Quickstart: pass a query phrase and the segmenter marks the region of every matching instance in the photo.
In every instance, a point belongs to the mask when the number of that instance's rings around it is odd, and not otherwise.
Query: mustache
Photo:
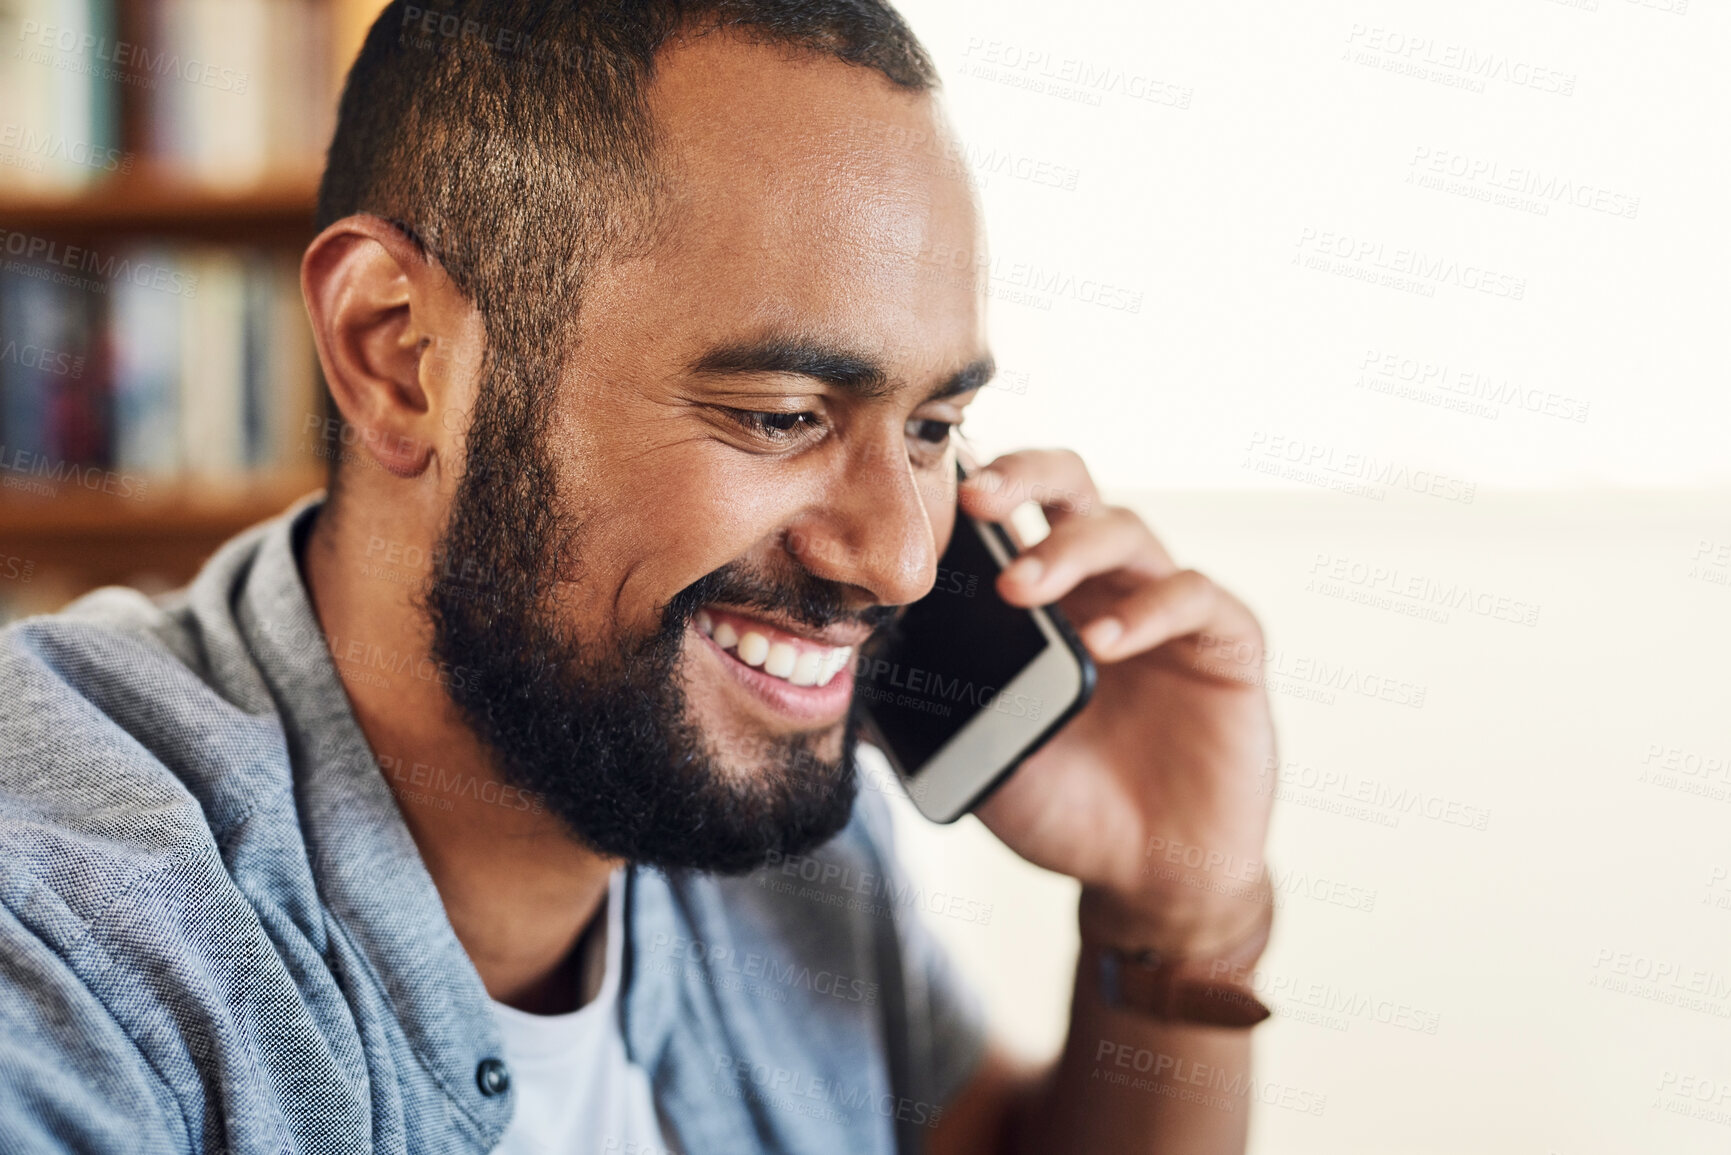
[[[777,579],[762,575],[737,562],[730,562],[697,580],[672,598],[663,616],[663,628],[670,632],[684,629],[701,606],[715,601],[747,609],[773,611],[818,631],[839,623],[856,623],[878,633],[897,619],[901,606],[877,604],[856,608],[848,592],[855,587],[817,577],[802,569],[794,579]]]

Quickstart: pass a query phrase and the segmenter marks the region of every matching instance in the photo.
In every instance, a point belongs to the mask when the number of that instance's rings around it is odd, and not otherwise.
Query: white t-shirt
[[[608,890],[605,975],[596,998],[574,1012],[556,1015],[530,1014],[489,999],[516,1099],[515,1113],[494,1155],[680,1155],[676,1146],[663,1137],[646,1072],[628,1060],[619,1024],[618,1001],[623,945],[623,869],[613,872]]]

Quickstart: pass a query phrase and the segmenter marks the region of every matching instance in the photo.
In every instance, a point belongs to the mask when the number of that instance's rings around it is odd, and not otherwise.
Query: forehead
[[[648,98],[666,181],[661,193],[665,224],[655,249],[620,268],[614,297],[678,317],[680,331],[693,339],[736,340],[744,334],[785,333],[835,339],[898,363],[920,358],[935,363],[913,372],[936,373],[984,347],[979,225],[973,195],[932,95],[900,89],[873,70],[717,32],[676,42],[661,54]]]

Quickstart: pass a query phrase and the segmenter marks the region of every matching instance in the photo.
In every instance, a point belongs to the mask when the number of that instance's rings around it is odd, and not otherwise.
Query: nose
[[[810,573],[831,580],[868,590],[876,604],[899,605],[917,601],[935,585],[938,555],[928,500],[898,431],[890,451],[862,446],[860,452],[850,455],[826,484],[819,498],[786,533],[787,548]]]

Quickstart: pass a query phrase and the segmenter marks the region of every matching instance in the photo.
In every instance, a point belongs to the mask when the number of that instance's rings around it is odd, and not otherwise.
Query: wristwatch
[[[1108,947],[1099,949],[1099,983],[1103,1001],[1109,1007],[1139,1012],[1164,1022],[1244,1029],[1268,1019],[1272,1012],[1253,994],[1249,971],[1266,946],[1272,928],[1272,895],[1264,900],[1263,915],[1253,929],[1236,943],[1204,955],[1164,955],[1151,950],[1132,951]]]

